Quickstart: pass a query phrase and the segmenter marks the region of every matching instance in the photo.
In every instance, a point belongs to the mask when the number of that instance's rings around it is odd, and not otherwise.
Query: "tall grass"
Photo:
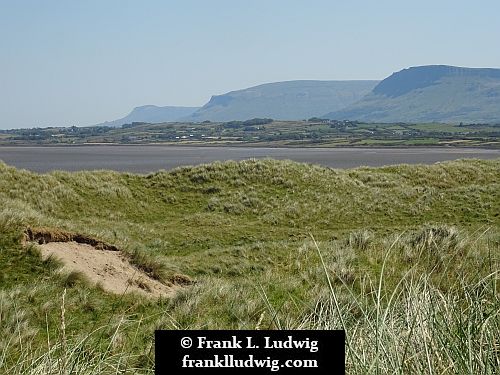
[[[391,251],[399,240],[399,236],[387,252],[378,280],[362,278],[360,292],[344,283],[340,291],[334,288],[319,246],[315,245],[323,266],[330,293],[328,297],[318,300],[312,312],[303,319],[297,328],[328,329],[345,329],[347,334],[346,351],[347,372],[351,374],[496,374],[500,368],[500,299],[496,289],[500,279],[498,269],[478,279],[472,275],[465,275],[445,292],[436,287],[431,279],[431,274],[416,274],[409,271],[404,274],[394,287],[384,288],[384,269]],[[450,233],[445,229],[437,230],[427,229],[422,232],[429,235],[435,232],[440,233],[435,237],[448,238]],[[352,299],[346,303],[339,303],[338,293],[347,293]],[[446,252],[445,248],[436,245],[435,250]],[[424,243],[428,243],[429,237],[424,237]]]
[[[365,246],[353,248],[350,240],[360,234],[356,231],[334,244],[307,239],[299,250],[294,271],[282,274],[268,273],[257,280],[246,278],[247,285],[237,288],[228,280],[224,281],[212,276],[181,292],[159,310],[158,315],[147,323],[133,315],[109,316],[114,323],[84,332],[66,334],[66,321],[72,317],[66,314],[65,291],[61,300],[58,331],[51,336],[47,327],[47,342],[43,345],[33,339],[36,335],[25,312],[18,309],[15,302],[20,292],[0,297],[0,317],[3,323],[2,336],[10,338],[0,346],[0,372],[16,374],[99,374],[152,373],[152,338],[148,338],[149,351],[130,350],[134,345],[145,346],[140,331],[152,332],[156,329],[225,328],[232,315],[238,328],[269,329],[346,329],[346,366],[348,374],[421,374],[496,374],[500,364],[500,312],[498,256],[498,245],[493,238],[485,239],[486,229],[472,237],[466,236],[454,227],[430,226],[381,238],[371,235],[371,242]],[[380,266],[377,272],[365,273],[355,272],[355,280],[346,280],[335,264],[345,257],[353,261],[370,253],[379,253]],[[466,265],[478,255],[478,251],[491,257],[482,271]],[[434,252],[442,253],[443,267],[434,267],[435,259],[427,257]],[[408,253],[413,253],[412,264],[403,269],[393,267],[408,258]],[[310,289],[300,281],[300,272],[309,275]],[[281,301],[276,299],[276,288],[288,290]],[[299,295],[293,292],[294,288],[306,289]],[[8,357],[17,352],[15,362]],[[218,319],[224,315],[226,323]],[[464,259],[457,260],[457,253]]]
[[[124,349],[124,336],[126,326],[130,329],[135,330],[135,334],[132,338],[133,343],[138,335],[142,320],[137,321],[121,316],[117,323],[99,327],[93,328],[87,333],[73,333],[68,337],[66,330],[66,319],[71,318],[66,316],[66,306],[65,301],[66,289],[64,289],[61,300],[59,326],[54,337],[50,335],[48,317],[46,323],[46,342],[42,345],[35,340],[36,332],[29,328],[23,312],[18,310],[16,306],[10,312],[6,305],[13,304],[13,295],[10,299],[4,294],[0,296],[0,320],[3,324],[3,339],[0,343],[0,373],[16,375],[55,375],[78,374],[86,375],[113,374],[153,374],[151,359],[146,367],[143,355],[130,353]],[[8,313],[14,312],[10,320],[5,318]],[[6,330],[11,330],[10,334],[6,334]]]
[[[0,373],[15,374],[111,373],[151,373],[154,361],[152,347],[154,329],[332,329],[345,328],[347,333],[347,368],[349,374],[420,373],[445,374],[465,373],[494,374],[499,365],[499,299],[500,207],[498,175],[499,161],[459,161],[429,166],[396,166],[376,169],[364,168],[343,171],[289,162],[248,160],[184,168],[142,176],[101,171],[39,175],[0,165]],[[117,246],[152,277],[184,286],[172,298],[153,300],[131,295],[113,296],[83,281],[77,274],[65,276],[58,271],[60,264],[52,259],[43,260],[35,246],[21,246],[26,227],[49,227],[86,235]],[[64,305],[60,296],[66,288]]]
[[[72,337],[67,341],[59,340],[52,342],[48,341],[45,347],[29,343],[25,344],[14,363],[7,363],[5,357],[8,353],[9,347],[5,348],[0,358],[0,373],[16,375],[53,375],[80,374],[84,375],[149,374],[154,373],[151,362],[148,366],[137,366],[141,359],[141,355],[131,354],[125,351],[116,351],[109,347],[103,350],[94,346],[95,342],[101,336],[100,331],[106,328],[101,327],[86,335]],[[112,342],[119,337],[121,330],[117,329],[112,338]]]

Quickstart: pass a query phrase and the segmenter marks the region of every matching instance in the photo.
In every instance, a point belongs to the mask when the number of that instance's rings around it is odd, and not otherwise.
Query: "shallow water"
[[[10,165],[38,172],[45,172],[53,170],[64,170],[68,171],[106,169],[139,173],[145,173],[187,165],[194,165],[216,161],[262,158],[287,159],[337,168],[348,168],[362,166],[379,166],[404,163],[418,163],[429,164],[442,161],[466,158],[494,159],[500,157],[500,150],[460,148],[300,148],[215,147],[167,146],[145,145],[95,145],[90,146],[60,146],[52,147],[0,146],[0,159]]]

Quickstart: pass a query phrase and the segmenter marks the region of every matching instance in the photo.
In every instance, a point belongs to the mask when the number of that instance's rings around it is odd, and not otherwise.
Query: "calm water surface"
[[[337,149],[325,148],[258,148],[236,147],[204,147],[137,145],[118,146],[104,145],[87,146],[25,147],[0,146],[0,159],[10,165],[38,172],[46,172],[54,170],[63,170],[70,171],[104,169],[141,173],[145,173],[187,165],[195,165],[214,161],[239,160],[254,158],[263,158],[286,159],[337,168],[348,168],[362,166],[379,166],[404,163],[418,163],[429,164],[442,161],[463,158],[500,159],[500,150],[453,148],[344,148]]]

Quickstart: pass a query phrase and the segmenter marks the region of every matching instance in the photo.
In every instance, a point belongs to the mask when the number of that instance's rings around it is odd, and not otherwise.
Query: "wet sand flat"
[[[275,148],[253,147],[207,147],[151,145],[88,145],[84,146],[0,146],[0,159],[12,166],[38,172],[46,172],[54,170],[62,170],[71,171],[105,169],[138,173],[146,173],[163,169],[168,170],[176,167],[229,160],[242,160],[252,158],[286,159],[337,168],[349,168],[363,166],[381,166],[405,163],[414,164],[418,163],[429,164],[442,161],[466,158],[495,159],[500,157],[500,150],[492,149],[450,148]]]

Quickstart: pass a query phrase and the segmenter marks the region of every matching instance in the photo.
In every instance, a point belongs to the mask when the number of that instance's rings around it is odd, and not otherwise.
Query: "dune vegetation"
[[[153,373],[154,365],[154,329],[345,329],[347,374],[422,373],[445,374],[494,374],[500,367],[500,301],[499,297],[500,211],[500,161],[461,160],[427,166],[409,165],[341,170],[286,161],[251,160],[186,167],[144,175],[104,171],[38,174],[0,164],[0,374],[80,374]],[[74,233],[112,245],[129,255],[131,263],[162,283],[179,285],[177,293],[163,298],[148,298],[141,295],[108,293],[79,274],[61,272],[61,263],[52,257],[43,258],[38,245],[25,241],[27,228],[42,228],[55,236]]]

